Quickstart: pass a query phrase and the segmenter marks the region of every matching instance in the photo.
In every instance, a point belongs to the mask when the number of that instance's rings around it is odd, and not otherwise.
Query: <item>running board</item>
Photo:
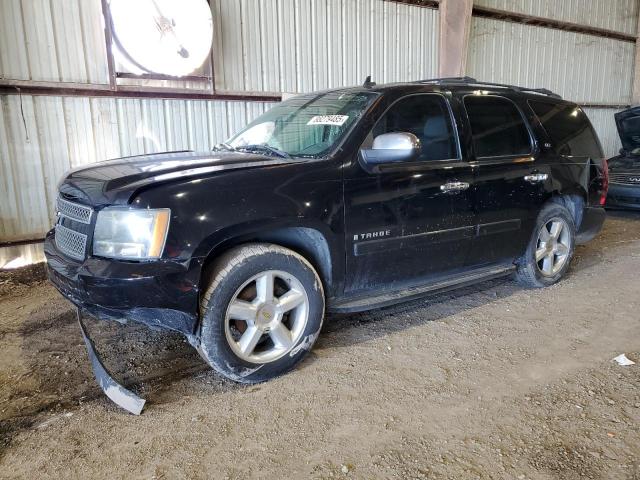
[[[433,283],[401,289],[376,295],[376,290],[370,296],[360,296],[343,299],[329,304],[328,311],[336,313],[354,313],[388,306],[421,298],[433,294],[474,284],[479,282],[501,277],[511,274],[515,269],[515,265],[503,265],[473,270],[463,274],[441,280]]]

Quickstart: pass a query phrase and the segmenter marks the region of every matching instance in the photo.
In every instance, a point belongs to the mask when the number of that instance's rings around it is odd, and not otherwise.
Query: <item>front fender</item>
[[[197,249],[198,257],[205,265],[209,264],[223,252],[242,243],[255,242],[275,243],[291,249],[299,253],[309,260],[321,276],[327,292],[330,296],[341,288],[344,276],[344,253],[343,234],[331,230],[328,225],[311,219],[291,218],[283,219],[265,219],[234,225],[216,232],[204,239]]]

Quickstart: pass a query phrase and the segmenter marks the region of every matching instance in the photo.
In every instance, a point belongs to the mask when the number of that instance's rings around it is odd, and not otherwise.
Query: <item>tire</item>
[[[311,349],[318,336],[323,324],[325,301],[323,286],[318,274],[307,260],[295,252],[275,244],[245,244],[223,254],[211,272],[211,280],[201,299],[201,319],[199,352],[211,367],[227,378],[240,383],[256,383],[265,381],[286,373],[302,360]]]
[[[574,254],[576,235],[576,229],[573,217],[566,207],[557,203],[549,203],[543,207],[539,215],[525,254],[517,262],[516,278],[524,287],[539,288],[552,285],[559,281],[566,273]],[[553,229],[555,224],[563,225],[558,233],[559,239],[554,240]],[[544,243],[543,239],[544,235],[543,228],[545,228],[550,238]],[[554,264],[549,268],[551,260]],[[537,253],[539,260],[535,260]]]

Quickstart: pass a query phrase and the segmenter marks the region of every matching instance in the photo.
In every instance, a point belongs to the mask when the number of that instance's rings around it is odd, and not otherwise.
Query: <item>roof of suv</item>
[[[454,85],[466,87],[482,87],[486,89],[498,89],[502,90],[506,89],[518,92],[530,93],[547,96],[561,101],[562,97],[548,89],[542,88],[530,88],[511,85],[488,82],[482,82],[470,77],[449,77],[447,78],[438,78],[418,81],[414,83],[424,84],[445,85],[449,86]]]
[[[383,92],[394,90],[410,90],[412,86],[419,90],[424,90],[424,86],[433,86],[435,91],[443,87],[447,89],[479,89],[493,93],[514,93],[527,94],[538,98],[543,97],[556,102],[565,102],[561,96],[547,89],[541,88],[530,88],[511,85],[479,81],[471,77],[450,77],[421,80],[411,82],[393,83],[377,85],[368,77],[363,86],[351,87],[354,89],[364,89]],[[342,88],[338,90],[348,90],[351,88]]]

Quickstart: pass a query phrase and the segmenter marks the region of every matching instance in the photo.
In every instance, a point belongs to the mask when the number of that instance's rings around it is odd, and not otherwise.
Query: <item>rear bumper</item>
[[[89,257],[81,263],[72,260],[60,253],[55,244],[52,231],[47,234],[44,246],[49,279],[60,293],[82,310],[99,319],[107,319],[125,323],[130,320],[153,327],[175,330],[184,334],[193,342],[197,323],[199,263],[193,268],[178,262],[165,261],[145,263],[124,262],[93,257]]]
[[[605,209],[600,207],[586,207],[583,212],[583,215],[581,223],[577,233],[576,243],[583,244],[593,239],[601,230],[606,217]]]
[[[636,186],[630,185],[623,185],[612,183],[610,183],[606,203],[606,208],[636,209],[640,209],[640,185]]]

